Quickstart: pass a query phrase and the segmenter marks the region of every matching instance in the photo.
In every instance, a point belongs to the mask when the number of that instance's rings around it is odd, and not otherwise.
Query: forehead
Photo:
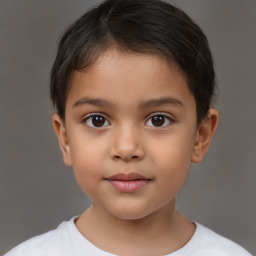
[[[71,86],[67,100],[67,104],[74,104],[79,98],[86,97],[106,97],[114,103],[120,102],[122,103],[135,102],[142,99],[142,97],[146,99],[152,98],[163,97],[166,95],[185,101],[194,101],[194,96],[190,93],[184,73],[181,70],[175,63],[169,63],[165,59],[155,55],[145,54],[138,54],[123,52],[114,49],[110,49],[103,54],[87,69],[81,72],[74,72]]]

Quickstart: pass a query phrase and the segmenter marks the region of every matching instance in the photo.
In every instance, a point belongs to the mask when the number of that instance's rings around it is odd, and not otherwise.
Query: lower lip
[[[144,179],[140,179],[142,180],[108,180],[108,182],[118,190],[118,191],[123,192],[129,193],[134,192],[144,187],[148,184],[150,180]]]

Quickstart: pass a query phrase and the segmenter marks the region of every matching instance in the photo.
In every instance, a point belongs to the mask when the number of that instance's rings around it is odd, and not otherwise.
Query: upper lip
[[[106,178],[108,180],[121,180],[125,181],[136,180],[150,180],[150,179],[143,176],[137,173],[132,172],[130,173],[119,173]]]

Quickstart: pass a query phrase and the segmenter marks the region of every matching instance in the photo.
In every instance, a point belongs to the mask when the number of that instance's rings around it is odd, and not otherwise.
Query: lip
[[[144,177],[137,173],[119,173],[104,179],[106,180],[116,189],[121,192],[128,193],[136,192],[146,186],[151,180],[151,179]]]

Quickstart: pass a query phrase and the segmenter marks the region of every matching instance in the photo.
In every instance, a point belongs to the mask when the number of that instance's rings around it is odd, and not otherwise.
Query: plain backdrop
[[[55,57],[57,42],[65,28],[98,1],[66,0],[0,0],[0,160],[0,255],[26,239],[57,227],[59,223],[81,213],[90,205],[90,200],[80,191],[73,177],[72,169],[64,166],[57,142],[51,126],[51,117],[53,110],[50,103],[48,90],[50,69]],[[178,196],[178,209],[190,218],[205,225],[240,244],[256,255],[256,102],[256,0],[178,0],[169,2],[182,8],[200,25],[208,37],[213,54],[220,91],[216,106],[220,113],[220,125],[209,153],[202,164],[192,166],[188,180]]]

